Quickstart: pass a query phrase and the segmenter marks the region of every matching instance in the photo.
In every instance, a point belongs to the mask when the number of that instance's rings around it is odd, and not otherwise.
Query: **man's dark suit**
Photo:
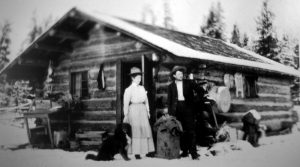
[[[203,95],[203,89],[190,80],[184,80],[182,81],[183,89],[183,95],[185,100],[182,102],[178,101],[178,94],[177,87],[175,81],[172,82],[168,87],[168,113],[171,115],[175,116],[181,123],[183,127],[184,132],[181,138],[181,147],[183,152],[185,152],[189,151],[192,156],[196,154],[197,154],[196,145],[195,121],[194,101],[194,91],[195,93]]]

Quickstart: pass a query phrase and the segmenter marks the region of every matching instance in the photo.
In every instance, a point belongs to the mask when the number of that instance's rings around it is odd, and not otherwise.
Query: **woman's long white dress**
[[[150,125],[148,118],[149,118],[149,106],[148,102],[147,93],[144,88],[143,86],[133,83],[125,90],[124,97],[124,114],[125,118],[124,121],[129,123],[131,125],[132,131],[132,141],[130,147],[129,145],[128,153],[133,154],[146,154],[150,152],[154,151],[154,146],[151,128]]]

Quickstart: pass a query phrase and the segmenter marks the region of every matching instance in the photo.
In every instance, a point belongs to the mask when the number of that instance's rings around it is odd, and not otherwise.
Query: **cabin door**
[[[119,91],[121,92],[120,97],[120,102],[118,103],[122,106],[117,106],[120,107],[121,114],[121,118],[120,122],[124,118],[123,111],[123,98],[125,89],[131,84],[131,79],[129,75],[128,74],[130,73],[130,69],[133,67],[137,67],[141,69],[144,74],[142,75],[142,79],[141,83],[145,88],[148,93],[147,92],[148,97],[151,117],[151,123],[154,123],[156,117],[154,104],[155,92],[153,78],[152,65],[151,60],[149,60],[146,56],[142,56],[140,60],[135,62],[121,62],[120,66],[121,72],[121,78],[120,87]]]

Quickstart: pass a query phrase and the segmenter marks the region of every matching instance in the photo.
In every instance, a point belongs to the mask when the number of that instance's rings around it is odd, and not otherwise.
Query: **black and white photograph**
[[[299,167],[300,161],[300,1],[296,0],[0,0],[0,167],[153,167],[157,166],[172,167]]]

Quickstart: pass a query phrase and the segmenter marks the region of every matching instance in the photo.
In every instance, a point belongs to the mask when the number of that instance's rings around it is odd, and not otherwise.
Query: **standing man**
[[[172,70],[170,75],[173,80],[171,84],[168,87],[168,113],[171,115],[176,117],[181,123],[183,128],[183,132],[180,143],[182,151],[181,157],[187,157],[189,152],[193,160],[199,159],[199,154],[197,154],[196,143],[195,123],[196,119],[196,115],[193,110],[194,104],[194,92],[200,93],[204,89],[200,89],[193,81],[183,79],[183,75],[186,70],[185,67],[179,66],[175,66]]]

